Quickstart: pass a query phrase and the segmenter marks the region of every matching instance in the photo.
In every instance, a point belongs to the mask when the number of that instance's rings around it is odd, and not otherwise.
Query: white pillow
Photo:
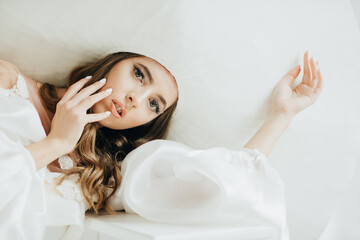
[[[303,53],[308,49],[318,59],[325,79],[325,88],[317,103],[297,116],[272,153],[270,159],[281,175],[286,185],[289,227],[292,239],[316,239],[326,224],[339,196],[348,182],[358,153],[360,112],[359,105],[360,45],[355,18],[348,0],[248,1],[167,1],[163,0],[151,1],[144,0],[128,1],[124,0],[54,1],[38,0],[30,1],[2,0],[0,4],[0,58],[13,62],[22,71],[35,79],[62,85],[73,66],[118,51],[133,51],[152,57],[167,67],[176,77],[180,90],[179,106],[175,115],[169,138],[186,144],[194,148],[206,148],[220,146],[237,149],[244,145],[260,126],[267,113],[270,95],[275,84],[294,66],[302,63]]]

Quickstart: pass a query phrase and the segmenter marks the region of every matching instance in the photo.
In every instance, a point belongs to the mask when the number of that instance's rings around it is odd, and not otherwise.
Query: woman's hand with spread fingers
[[[77,82],[70,87],[58,103],[56,109],[56,111],[51,124],[51,129],[47,138],[58,142],[65,154],[71,152],[75,147],[82,134],[84,128],[87,123],[95,122],[104,119],[110,115],[110,112],[88,114],[87,110],[99,101],[110,95],[112,90],[110,89],[96,93],[105,83],[107,79],[103,79],[83,88],[91,77],[87,77]]]
[[[281,114],[290,117],[294,117],[298,113],[315,102],[319,96],[323,88],[323,77],[320,70],[319,66],[319,62],[315,62],[314,58],[312,56],[309,60],[309,55],[308,50],[304,55],[304,73],[303,77],[302,82],[292,89],[291,85],[298,76],[300,72],[300,67],[299,65],[295,67],[291,70],[280,80],[275,89],[272,101],[271,111],[270,115],[276,115]]]

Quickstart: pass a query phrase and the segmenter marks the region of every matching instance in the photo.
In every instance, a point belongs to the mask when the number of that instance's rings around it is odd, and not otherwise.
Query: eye
[[[157,101],[153,99],[151,100],[150,101],[150,106],[153,110],[154,112],[158,114],[160,110],[159,104],[158,101]]]
[[[134,73],[137,79],[139,79],[142,84],[144,79],[144,74],[142,72],[138,67],[134,66]]]

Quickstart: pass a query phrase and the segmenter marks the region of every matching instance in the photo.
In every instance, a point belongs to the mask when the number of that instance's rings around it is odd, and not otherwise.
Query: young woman
[[[320,94],[323,87],[323,79],[317,62],[306,52],[304,56],[304,75],[301,83],[292,90],[291,85],[300,72],[300,67],[296,66],[281,80],[275,88],[271,111],[268,118],[255,135],[240,152],[232,152],[223,149],[204,151],[188,154],[191,149],[170,143],[164,143],[162,151],[159,142],[143,144],[150,140],[162,138],[166,135],[169,120],[175,108],[178,94],[175,80],[167,70],[153,59],[128,53],[113,54],[93,64],[75,69],[70,75],[67,89],[57,88],[47,84],[42,85],[26,77],[26,83],[30,93],[28,98],[37,111],[46,134],[31,137],[18,130],[11,138],[21,137],[27,139],[20,142],[16,154],[33,161],[37,170],[46,166],[53,171],[60,171],[64,181],[75,176],[87,205],[86,209],[112,211],[109,201],[121,184],[120,195],[124,196],[120,202],[113,201],[115,208],[137,213],[148,219],[171,222],[171,216],[176,216],[173,222],[200,222],[205,219],[227,219],[231,214],[218,215],[222,209],[210,218],[211,208],[200,214],[205,209],[198,200],[202,198],[204,202],[219,195],[217,187],[211,188],[213,180],[197,185],[191,182],[195,179],[192,174],[183,182],[171,177],[172,171],[178,169],[189,169],[195,164],[194,169],[207,172],[207,176],[220,174],[217,179],[223,178],[224,189],[230,189],[229,194],[234,196],[232,204],[221,204],[225,208],[230,205],[236,208],[229,211],[236,215],[239,208],[249,220],[251,215],[262,216],[281,228],[282,239],[286,238],[285,209],[281,205],[281,181],[264,160],[270,153],[274,145],[297,113],[314,103]],[[21,123],[13,120],[20,116],[12,112],[19,98],[7,98],[0,101],[0,108],[12,116],[0,124],[4,133],[8,133]],[[16,83],[16,76],[21,73],[9,63],[3,63],[3,71],[6,77],[1,77],[3,90],[10,88]],[[122,182],[120,171],[120,163],[129,152],[142,144],[126,158],[127,162],[121,172],[127,174],[126,181]],[[257,179],[253,173],[248,176],[243,166],[251,166],[252,172],[257,165],[261,165]],[[167,162],[154,166],[152,162],[164,160],[164,156],[171,161],[176,158],[172,163]],[[12,142],[3,135],[2,146],[12,146]],[[226,168],[226,175],[220,175],[225,163],[231,163]],[[151,178],[146,176],[151,169],[158,172]],[[4,205],[10,201],[10,197],[3,200]],[[6,159],[11,159],[11,154],[7,152]],[[34,177],[35,167],[29,175]],[[177,164],[175,168],[170,168],[170,164]],[[22,95],[20,90],[14,95]],[[141,175],[141,179],[133,179]],[[225,184],[226,179],[232,180]],[[224,163],[218,163],[221,158]],[[238,173],[244,171],[244,176]],[[163,174],[165,178],[158,178]],[[150,212],[158,210],[156,214]],[[134,186],[139,187],[133,191]],[[30,161],[24,161],[24,165]]]
[[[43,117],[42,122],[47,133],[47,137],[42,141],[26,146],[34,159],[38,170],[52,162],[56,167],[57,163],[53,161],[63,155],[70,154],[71,158],[76,160],[76,167],[66,172],[65,175],[80,174],[80,181],[86,199],[94,211],[104,208],[109,211],[108,200],[120,184],[121,178],[119,164],[130,151],[144,143],[151,140],[165,138],[169,125],[170,120],[176,106],[178,95],[176,82],[173,76],[160,64],[152,59],[132,53],[117,53],[108,56],[90,65],[78,67],[69,75],[68,88],[55,88],[47,83],[40,87],[39,95],[30,96],[36,100],[42,97],[46,110],[39,104],[37,108],[39,115]],[[92,198],[95,194],[98,198],[96,206]],[[107,194],[106,188],[112,188],[112,193]]]
[[[0,130],[0,141],[2,146],[0,150],[1,167],[0,180],[1,189],[5,196],[0,202],[0,233],[1,239],[19,239],[15,236],[4,234],[14,232],[23,233],[21,223],[35,214],[31,209],[42,209],[41,200],[44,195],[42,181],[39,172],[46,172],[46,168],[53,172],[62,172],[64,179],[77,176],[88,208],[96,211],[104,209],[110,212],[109,199],[121,184],[120,166],[123,159],[130,151],[144,143],[156,139],[161,139],[166,137],[170,121],[176,107],[178,96],[177,83],[171,73],[155,60],[138,54],[123,52],[109,55],[96,62],[75,68],[69,75],[67,87],[63,88],[38,82],[24,75],[10,62],[0,61]],[[32,232],[36,232],[30,223],[41,224],[41,216],[22,224]],[[68,166],[74,160],[73,167],[65,169],[60,168],[59,162]],[[29,198],[38,199],[36,205],[30,205]],[[15,217],[9,220],[9,216]]]

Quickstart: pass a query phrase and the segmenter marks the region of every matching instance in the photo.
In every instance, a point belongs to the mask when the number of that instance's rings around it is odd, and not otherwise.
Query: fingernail
[[[104,78],[98,81],[103,84],[104,83],[106,82],[106,78]]]
[[[91,79],[92,77],[93,76],[89,76],[85,77],[85,79]]]
[[[106,115],[110,115],[110,111],[106,111],[105,113]]]
[[[106,89],[105,92],[110,93],[112,92],[112,88],[108,88],[110,89]]]

